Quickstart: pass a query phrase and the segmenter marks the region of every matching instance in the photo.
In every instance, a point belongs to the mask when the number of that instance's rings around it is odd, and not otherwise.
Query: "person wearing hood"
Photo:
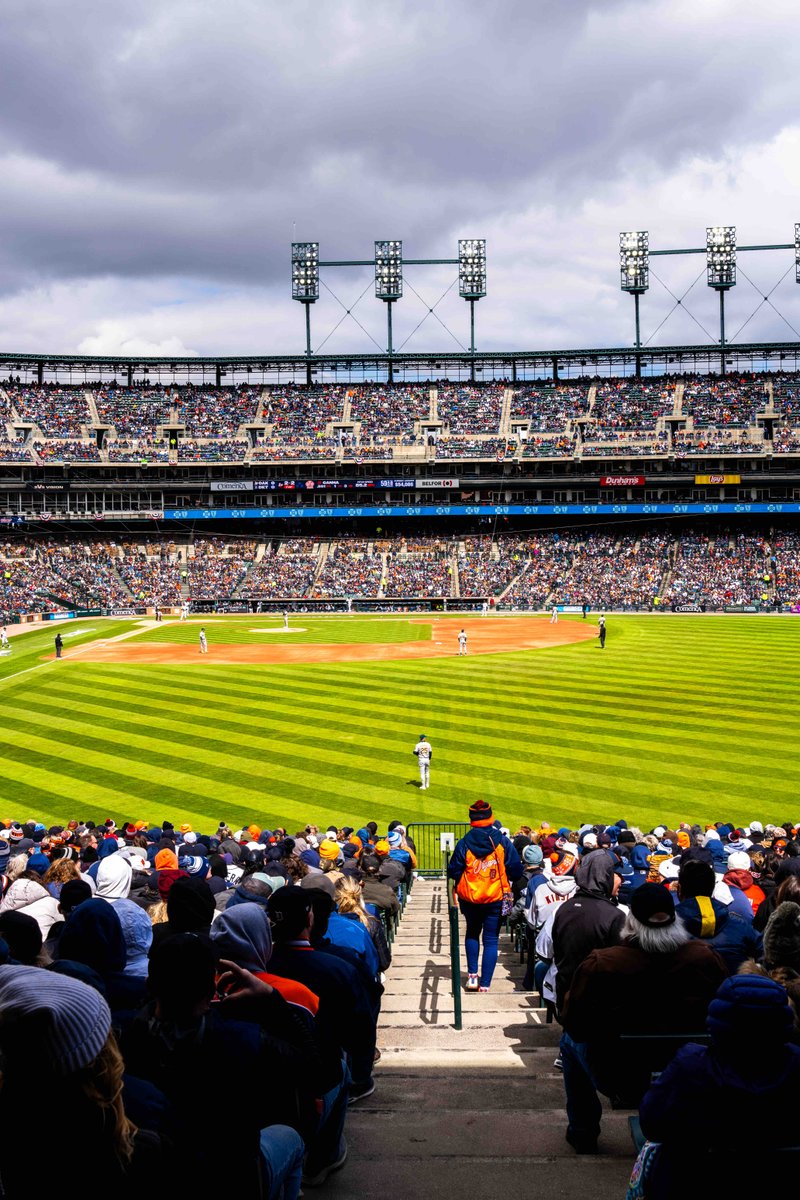
[[[622,1056],[618,1038],[623,1034],[658,1035],[691,1034],[702,1028],[708,1006],[727,973],[724,962],[714,950],[692,938],[677,915],[671,894],[661,884],[647,883],[636,891],[622,929],[620,944],[592,951],[577,968],[563,1004],[561,1050],[568,1121],[567,1140],[578,1153],[596,1153],[602,1108],[597,1092],[610,1096],[623,1095],[626,1106],[636,1105],[649,1084],[651,1072],[665,1065],[650,1053]]]
[[[146,992],[146,980],[143,975],[126,975],[127,951],[122,925],[113,905],[95,898],[82,903],[68,917],[58,943],[58,960],[62,963],[66,960],[78,962],[93,969],[103,980],[110,1009],[115,1016],[136,1010],[144,1003]]]
[[[311,1029],[319,1007],[319,998],[308,987],[294,980],[270,973],[268,967],[273,951],[272,931],[269,919],[265,908],[255,903],[242,903],[229,910],[222,912],[212,926],[210,936],[220,958],[232,961],[278,991],[288,1003],[293,1005],[311,1021]]]
[[[95,876],[97,898],[104,899],[111,903],[128,898],[131,888],[133,873],[129,860],[120,853],[116,853],[100,860]]]
[[[37,921],[44,941],[46,941],[53,926],[61,921],[58,902],[48,891],[43,884],[27,878],[19,878],[14,881],[6,891],[0,904],[0,913],[19,911],[24,913]]]
[[[576,889],[572,897],[557,907],[552,924],[553,959],[556,970],[555,988],[558,1008],[562,1008],[573,977],[579,966],[592,951],[615,945],[619,942],[625,917],[614,900],[621,882],[610,859],[606,854],[592,853],[581,861],[576,872]]]
[[[131,899],[119,899],[112,904],[121,926],[126,948],[126,963],[123,969],[125,975],[146,978],[148,974],[148,957],[153,938],[153,927],[145,910]]]
[[[727,868],[727,856],[725,852],[719,832],[713,827],[706,831],[702,841],[702,846],[711,854],[716,871],[724,872]]]
[[[455,881],[455,889],[466,925],[465,942],[468,977],[465,990],[485,992],[489,991],[497,960],[500,924],[502,920],[504,896],[510,893],[510,884],[522,875],[523,865],[511,842],[494,824],[493,810],[485,801],[479,800],[469,808],[470,830],[456,845],[448,869],[448,876]],[[484,943],[479,977],[480,938]]]
[[[716,880],[714,869],[709,863],[694,859],[689,859],[680,866],[677,883],[677,914],[693,937],[699,939],[716,950],[725,963],[729,974],[735,974],[745,959],[761,957],[761,939],[751,922],[713,897]]]
[[[535,871],[529,881],[524,897],[524,917],[526,924],[527,946],[527,961],[526,974],[522,984],[523,990],[532,990],[535,985],[534,972],[536,964],[536,939],[551,912],[575,893],[577,886],[575,875],[579,861],[577,856],[566,850],[554,852],[550,857],[550,872]],[[530,845],[523,853],[523,859],[527,861],[538,856],[538,861],[543,862],[540,847]]]
[[[748,1142],[774,1149],[797,1145],[797,1096],[800,1089],[800,1048],[792,1044],[792,1015],[784,987],[769,978],[740,974],[723,982],[709,1008],[706,1025],[711,1041],[709,1047],[691,1043],[681,1048],[642,1099],[639,1115],[642,1131],[649,1142],[659,1146],[652,1155],[648,1181],[647,1200],[704,1200],[721,1192],[720,1157],[729,1162],[732,1130],[741,1128],[744,1113]],[[717,1151],[716,1161],[708,1156],[708,1150]],[[693,1147],[690,1163],[687,1158],[688,1147]]]
[[[750,859],[746,851],[737,851],[729,855],[723,881],[731,889],[733,910],[752,920],[765,898],[764,892],[755,884],[750,868]]]

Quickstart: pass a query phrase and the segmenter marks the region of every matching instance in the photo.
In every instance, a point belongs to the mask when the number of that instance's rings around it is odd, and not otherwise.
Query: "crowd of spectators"
[[[453,596],[453,551],[451,545],[444,539],[419,537],[411,539],[401,539],[400,548],[395,542],[386,553],[386,564],[380,590],[384,596],[396,598],[426,597],[445,598]]]
[[[254,563],[241,589],[241,594],[250,598],[299,598],[308,596],[319,562],[319,547],[314,538],[287,538],[269,544],[260,560]]]
[[[248,451],[249,444],[246,440],[240,439],[218,437],[212,440],[198,441],[191,439],[179,439],[177,457],[179,462],[191,461],[214,462],[234,461],[239,462],[243,461]]]
[[[321,599],[340,597],[377,597],[383,576],[384,554],[370,549],[370,544],[360,539],[338,540],[330,549],[313,589],[312,595]]]
[[[83,432],[82,427],[92,421],[84,388],[45,385],[37,387],[30,386],[10,387],[6,388],[12,407],[20,421],[35,423],[47,439],[81,438]]]
[[[109,462],[129,463],[168,462],[170,453],[167,439],[125,438],[106,441],[104,447]]]
[[[172,416],[172,402],[169,392],[160,387],[132,389],[110,387],[99,389],[95,394],[95,403],[101,425],[113,425],[118,438],[142,440],[149,442],[155,441],[158,428],[170,423]]]
[[[504,606],[514,609],[535,609],[544,607],[550,595],[560,584],[570,571],[575,553],[584,535],[579,532],[553,533],[533,534],[519,542],[519,552],[529,564],[514,582],[504,600]]]
[[[505,437],[495,437],[483,438],[463,436],[450,436],[444,435],[435,439],[435,458],[443,460],[473,458],[501,460],[514,454],[515,443],[509,444]]]
[[[259,440],[249,455],[251,461],[295,461],[335,459],[340,449],[340,442],[338,438],[325,436],[320,434],[312,439],[294,434],[287,434],[282,440],[274,436]]]
[[[796,424],[800,423],[800,379],[796,376],[775,376],[772,382],[773,396],[773,407],[787,422]]]
[[[499,597],[514,578],[522,570],[526,560],[525,551],[519,544],[520,540],[508,535],[500,535],[496,539],[489,535],[466,537],[459,543],[457,563],[459,576],[459,590],[461,598],[474,597]]]
[[[49,441],[43,442],[37,439],[33,443],[33,449],[36,456],[41,462],[99,462],[102,458],[96,440],[80,439],[63,439],[56,441]]]
[[[32,463],[32,458],[31,449],[28,438],[17,440],[0,440],[0,461],[7,462],[21,462]]]
[[[392,441],[413,439],[415,422],[428,420],[431,404],[429,387],[421,385],[375,385],[353,386],[350,390],[350,416],[352,421],[361,423],[361,439],[380,442],[386,437]]]
[[[788,425],[776,425],[773,428],[772,453],[777,454],[795,453],[800,451],[800,428],[793,427]],[[766,447],[769,449],[769,442]]]
[[[310,388],[292,387],[282,387],[270,389],[264,402],[263,419],[266,424],[272,426],[272,438],[280,441],[292,438],[308,442],[314,442],[324,435],[325,428],[330,422],[342,420],[346,395],[349,389],[342,385],[321,385]]]
[[[553,590],[552,603],[574,605],[588,604],[592,609],[650,609],[660,593],[669,565],[669,555],[672,539],[665,531],[641,534],[624,534],[620,536],[595,533],[585,539],[575,550],[571,572]]]
[[[721,532],[716,534],[685,534],[676,543],[671,577],[664,598],[666,604],[696,603],[717,608],[729,605],[751,605],[769,600],[771,592],[770,548],[766,539],[759,535]]]
[[[196,537],[187,557],[189,594],[192,601],[199,600],[214,601],[230,597],[243,582],[254,560],[258,543],[251,540],[241,540],[229,545],[223,537]]]
[[[517,453],[521,452],[523,458],[555,458],[572,457],[575,449],[575,442],[574,435],[561,434],[556,436],[542,436],[536,435],[521,439]]]
[[[795,606],[800,603],[800,534],[793,531],[780,530],[776,532],[769,561],[769,567],[773,573],[775,596],[780,603]]]
[[[3,1067],[0,1113],[6,1136],[19,1136],[29,1120],[34,1094],[40,1121],[58,1108],[60,1133],[71,1146],[88,1141],[105,1186],[128,1200],[154,1184],[176,1157],[209,1179],[216,1168],[220,1144],[235,1148],[237,1186],[268,1200],[296,1200],[302,1186],[317,1187],[345,1164],[347,1108],[374,1093],[382,982],[393,961],[389,939],[417,866],[415,848],[400,821],[339,830],[309,825],[293,835],[252,821],[242,829],[220,823],[210,834],[165,820],[159,827],[134,819],[120,825],[73,819],[62,825],[0,821],[0,1051]],[[222,1070],[235,1063],[247,1066],[234,1103],[214,1104],[206,1086],[210,1064]],[[28,1193],[29,1172],[3,1165],[4,1200],[19,1200]]]
[[[555,1066],[563,1072],[567,1118],[566,1140],[578,1154],[597,1154],[603,1140],[601,1095],[611,1098],[616,1108],[638,1109],[643,1145],[631,1178],[630,1198],[699,1200],[718,1192],[720,1165],[728,1157],[730,1130],[750,1098],[758,1096],[758,1128],[774,1151],[798,1143],[790,1092],[800,1080],[800,826],[752,821],[742,827],[731,822],[660,824],[645,832],[619,817],[613,824],[523,825],[512,837],[513,852],[525,871],[513,886],[516,902],[511,921],[519,921],[527,944],[528,968],[522,987],[537,990],[563,1029]],[[687,1164],[686,1150],[699,1127],[704,1134]],[[770,1054],[752,1052],[767,1039]]]
[[[174,391],[173,400],[177,407],[179,424],[184,424],[187,437],[195,439],[219,438],[226,439],[235,439],[241,425],[255,421],[261,390],[244,385],[236,388],[181,388]]]
[[[454,437],[463,437],[472,434],[490,434],[499,432],[505,385],[492,383],[487,385],[467,384],[438,387],[438,418],[444,424],[446,432]]]
[[[679,458],[691,455],[712,454],[740,454],[745,453],[764,454],[770,445],[743,430],[735,428],[716,428],[709,426],[689,431],[682,430],[674,432],[673,447],[675,456]]]
[[[694,417],[694,426],[729,427],[746,427],[755,424],[756,414],[764,410],[767,404],[764,382],[756,376],[728,376],[724,378],[704,377],[685,382],[682,403],[682,414]]]
[[[510,412],[511,421],[528,420],[530,432],[564,431],[568,422],[587,415],[589,406],[588,397],[588,387],[584,384],[550,384],[542,382],[516,387],[512,393]]]
[[[118,572],[136,602],[142,604],[164,606],[180,605],[182,599],[181,586],[185,570],[174,547],[164,543],[147,543],[126,541],[121,544],[123,553],[116,564]]]
[[[602,381],[597,386],[591,414],[596,432],[596,440],[602,440],[608,433],[622,430],[645,431],[654,431],[659,418],[673,413],[675,398],[675,385],[659,381],[647,382],[641,380],[621,379]]]

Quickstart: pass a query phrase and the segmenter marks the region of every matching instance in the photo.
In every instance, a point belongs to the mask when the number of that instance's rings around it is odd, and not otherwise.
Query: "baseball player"
[[[283,626],[284,630],[289,630],[289,615],[287,610],[283,610],[283,622],[284,622]]]
[[[187,620],[188,616],[189,608],[188,603],[184,602],[181,606],[180,615],[180,621],[183,622]]]
[[[558,608],[555,606],[552,607],[550,623],[554,624],[558,623]]]
[[[432,748],[425,735],[421,734],[420,739],[412,752],[418,757],[420,776],[420,789],[423,790],[429,788],[430,768],[430,761],[432,757]]]
[[[604,614],[600,616],[598,623],[599,631],[600,648],[604,649],[606,637],[606,620]]]
[[[467,635],[463,627],[458,634],[459,651],[458,652],[459,656],[467,654]]]
[[[206,635],[204,627],[201,627],[199,634],[199,645],[201,654],[208,654],[208,648]]]
[[[8,639],[6,626],[4,625],[0,631],[0,648],[4,650],[9,650],[10,646],[9,639]]]

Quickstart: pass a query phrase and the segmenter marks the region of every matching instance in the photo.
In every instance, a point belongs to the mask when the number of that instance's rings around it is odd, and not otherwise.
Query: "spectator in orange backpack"
[[[481,799],[469,808],[471,830],[457,843],[447,873],[455,882],[460,907],[466,923],[465,945],[468,974],[466,990],[488,993],[497,960],[499,933],[506,903],[510,909],[512,902],[510,884],[522,876],[523,865],[513,845],[496,825],[490,805]],[[483,952],[479,975],[479,959],[481,934],[483,943]]]

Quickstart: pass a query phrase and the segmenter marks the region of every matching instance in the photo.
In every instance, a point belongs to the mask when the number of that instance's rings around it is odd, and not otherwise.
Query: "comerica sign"
[[[637,475],[611,475],[600,477],[600,487],[636,487],[645,485],[646,481],[646,477]]]

